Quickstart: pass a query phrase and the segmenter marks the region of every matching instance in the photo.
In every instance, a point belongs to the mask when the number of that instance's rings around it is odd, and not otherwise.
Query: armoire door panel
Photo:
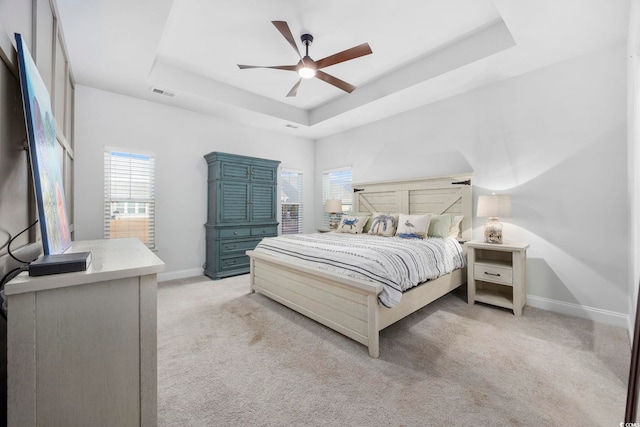
[[[220,200],[216,202],[221,206],[220,213],[220,222],[224,223],[229,222],[244,222],[248,220],[249,216],[249,205],[247,202],[249,197],[248,192],[248,184],[223,181],[219,184],[221,188],[220,195]]]

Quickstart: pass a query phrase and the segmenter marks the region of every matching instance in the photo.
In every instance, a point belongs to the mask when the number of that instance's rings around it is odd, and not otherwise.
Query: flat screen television
[[[54,119],[51,106],[50,95],[28,50],[21,35],[16,33],[15,37],[17,45],[19,71],[30,159],[44,255],[51,255],[62,254],[71,244],[70,230],[67,213],[64,188],[58,155]]]

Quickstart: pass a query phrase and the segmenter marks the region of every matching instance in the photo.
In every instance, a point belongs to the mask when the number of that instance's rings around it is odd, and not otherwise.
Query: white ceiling
[[[230,119],[251,125],[311,138],[318,138],[355,127],[460,93],[626,40],[630,0],[405,0],[393,2],[385,0],[127,0],[56,0],[76,83]],[[287,20],[300,51],[305,52],[298,36],[308,32],[315,37],[308,54],[316,60],[368,41],[374,53],[323,70],[358,87],[353,93],[348,94],[318,79],[303,80],[296,98],[285,97],[298,78],[294,72],[268,69],[239,70],[237,64],[262,65],[295,65],[299,58],[270,21]],[[173,98],[152,93],[153,86],[176,94]]]

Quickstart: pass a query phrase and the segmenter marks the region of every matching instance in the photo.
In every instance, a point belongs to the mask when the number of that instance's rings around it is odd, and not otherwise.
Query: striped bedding
[[[256,251],[290,259],[308,265],[314,265],[321,269],[382,284],[384,289],[379,295],[379,303],[386,307],[392,307],[399,302],[403,292],[425,281],[437,278],[465,265],[465,259],[460,244],[452,238],[405,239],[397,237],[386,237],[362,234],[334,233],[284,235],[277,237],[263,239],[256,247]]]

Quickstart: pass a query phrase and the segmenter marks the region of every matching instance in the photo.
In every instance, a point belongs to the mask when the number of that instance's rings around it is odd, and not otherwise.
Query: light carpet
[[[508,311],[480,304],[468,306],[464,291],[453,292],[380,332],[380,359],[369,358],[367,348],[259,294],[248,294],[248,275],[215,281],[203,277],[160,283],[158,289],[158,425],[163,426],[591,426],[616,426],[623,421],[630,354],[629,340],[624,329],[527,307],[520,319]]]

